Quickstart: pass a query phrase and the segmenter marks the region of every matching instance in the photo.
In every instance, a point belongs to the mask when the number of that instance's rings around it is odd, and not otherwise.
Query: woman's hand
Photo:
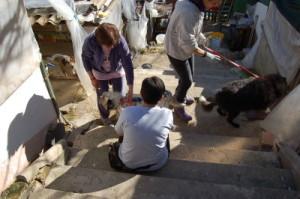
[[[199,48],[196,48],[194,51],[195,54],[200,56],[202,57],[206,57],[212,60],[212,61],[216,61],[219,62],[223,59],[218,55],[214,54]]]
[[[93,77],[94,78],[90,78],[91,82],[95,89],[96,88],[97,89],[99,85],[98,84],[98,80]]]
[[[212,61],[219,61],[217,62],[221,61],[221,57],[217,55],[213,54],[209,52],[206,52],[206,57],[210,58]]]
[[[98,81],[94,76],[92,73],[93,72],[88,72],[88,75],[94,88],[96,88],[96,90],[99,86]]]
[[[127,103],[128,105],[132,105],[133,90],[133,85],[128,85],[127,99]]]

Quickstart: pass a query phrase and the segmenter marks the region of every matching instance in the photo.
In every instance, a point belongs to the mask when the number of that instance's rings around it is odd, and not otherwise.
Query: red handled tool
[[[219,56],[224,60],[228,62],[234,66],[247,73],[256,78],[260,78],[260,76],[254,73],[248,69],[246,67],[239,64],[235,62],[224,56],[220,53],[208,47],[204,47],[207,48],[205,49],[212,53]]]

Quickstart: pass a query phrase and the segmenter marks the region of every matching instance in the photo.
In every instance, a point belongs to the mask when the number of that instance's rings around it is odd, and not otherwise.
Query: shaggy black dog
[[[285,95],[288,89],[286,79],[278,74],[272,74],[256,79],[249,79],[237,81],[229,84],[216,94],[214,100],[212,97],[210,102],[202,103],[204,109],[208,111],[212,109],[216,105],[218,106],[217,110],[219,114],[223,116],[227,115],[227,121],[233,126],[238,128],[239,124],[235,123],[233,120],[242,112],[253,110],[264,110],[276,101]]]

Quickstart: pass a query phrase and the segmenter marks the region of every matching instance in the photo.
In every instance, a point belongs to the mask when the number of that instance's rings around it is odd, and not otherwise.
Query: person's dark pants
[[[100,114],[102,118],[108,118],[109,116],[109,111],[104,107],[100,103],[100,96],[105,92],[109,90],[109,84],[111,84],[114,92],[120,92],[122,96],[125,96],[125,77],[120,77],[122,78],[117,78],[109,80],[99,80],[99,87],[96,92],[97,92],[97,103]]]
[[[192,58],[185,60],[184,61],[176,59],[168,55],[169,60],[179,77],[178,85],[176,88],[175,93],[174,97],[175,96],[178,102],[183,103],[186,97],[187,92],[190,87],[191,87],[193,80],[194,68],[192,60]]]

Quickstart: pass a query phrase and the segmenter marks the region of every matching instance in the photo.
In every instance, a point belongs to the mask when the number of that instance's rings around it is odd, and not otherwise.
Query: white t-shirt
[[[162,108],[158,106],[153,107],[137,106],[132,106],[124,109],[121,113],[118,121],[115,127],[117,134],[124,137],[119,149],[119,156],[123,163],[129,168],[133,169],[154,164],[150,168],[145,170],[156,170],[160,168],[167,162],[168,156],[168,151],[166,145],[167,138],[170,131],[173,127],[173,118],[172,111],[166,108]]]

